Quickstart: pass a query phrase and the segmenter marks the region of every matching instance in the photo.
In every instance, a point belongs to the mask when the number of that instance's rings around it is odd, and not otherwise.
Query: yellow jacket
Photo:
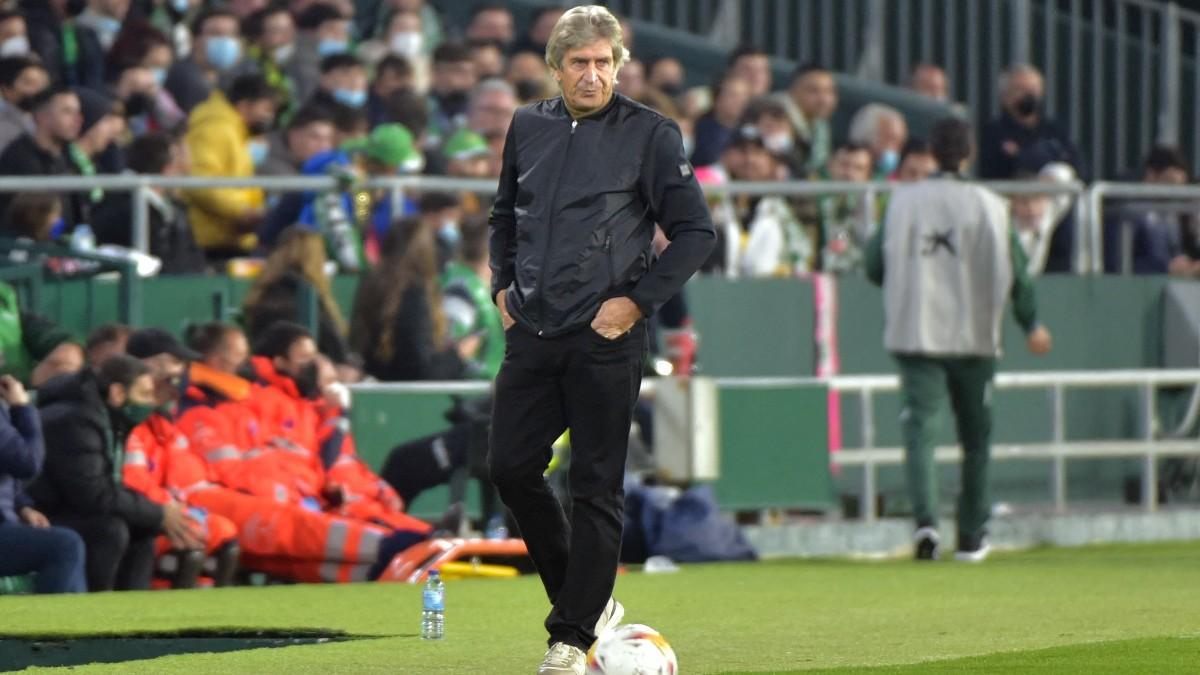
[[[192,175],[208,177],[252,177],[255,173],[248,147],[249,133],[243,120],[221,92],[215,91],[208,99],[193,110],[189,117],[186,138],[192,159]],[[264,196],[261,189],[215,188],[191,190],[186,194],[189,218],[197,244],[202,248],[236,248],[248,251],[256,245],[256,235],[252,233],[238,233],[234,222],[246,213],[263,208]]]

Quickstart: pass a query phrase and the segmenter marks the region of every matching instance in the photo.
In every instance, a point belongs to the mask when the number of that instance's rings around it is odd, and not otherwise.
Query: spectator
[[[472,56],[478,80],[491,78],[502,77],[506,68],[506,58],[502,47],[499,42],[488,40],[472,40],[465,43]]]
[[[190,114],[195,107],[210,99],[213,93],[220,90],[228,76],[242,60],[243,50],[238,17],[231,12],[220,8],[202,12],[193,23],[194,44],[188,58],[177,61],[168,72],[165,87],[183,111]]]
[[[741,275],[754,277],[769,276],[790,276],[810,271],[814,264],[813,244],[788,200],[774,196],[751,198],[744,195],[734,199],[734,206],[740,214],[738,220],[747,226],[746,242],[734,241],[731,246],[740,251],[732,256]],[[730,176],[736,180],[768,181],[778,180],[786,175],[786,169],[779,157],[765,146],[763,139],[752,125],[741,128],[722,157],[723,164],[732,169]],[[718,234],[722,250],[731,245],[729,231]]]
[[[147,190],[149,253],[162,261],[161,275],[204,273],[206,266],[204,255],[197,245],[187,218],[186,207],[173,190],[156,186]],[[165,133],[155,133],[136,138],[129,147],[129,169],[136,174],[171,177],[188,175],[187,152],[182,142]],[[93,227],[98,242],[132,247],[133,198],[131,192],[119,191],[108,195],[96,210],[93,220]]]
[[[505,336],[500,314],[491,297],[491,270],[489,264],[489,231],[486,217],[478,214],[465,218],[460,226],[462,237],[458,258],[448,264],[441,276],[444,309],[451,341],[460,342],[472,336],[479,336],[481,341],[470,369],[477,377],[490,380],[495,378],[505,354]]]
[[[468,129],[462,129],[452,135],[442,149],[445,156],[448,176],[470,178],[485,178],[491,176],[491,151],[485,139],[477,133]],[[477,212],[479,208],[465,210],[469,213]]]
[[[0,153],[20,135],[34,131],[33,121],[30,113],[37,96],[49,86],[49,77],[44,67],[34,58],[27,56],[0,57]]]
[[[106,69],[115,84],[113,93],[124,105],[129,128],[138,135],[157,130],[174,130],[187,116],[164,85],[174,61],[171,44],[166,35],[144,21],[132,21],[124,27],[109,55]]]
[[[1075,198],[1069,194],[1048,195],[1044,194],[1016,194],[1011,197],[1011,219],[1020,244],[1028,260],[1026,271],[1031,276],[1041,275],[1050,268],[1071,270],[1072,260],[1057,261],[1053,259],[1051,246],[1055,232],[1071,209]],[[1064,163],[1056,162],[1047,165],[1036,174],[1017,174],[1017,180],[1036,180],[1049,183],[1064,184],[1073,182],[1077,179],[1072,168]]]
[[[110,357],[95,374],[88,369],[70,377],[61,378],[39,390],[39,409],[46,442],[46,460],[43,474],[31,485],[30,494],[52,523],[76,530],[87,545],[87,578],[90,591],[148,589],[152,575],[155,539],[161,531],[180,547],[195,547],[202,543],[186,517],[186,511],[174,502],[160,506],[124,486],[119,479],[125,439],[132,428],[147,418],[155,409],[155,386],[148,367],[132,357],[121,355]]]
[[[68,152],[70,144],[79,138],[82,121],[79,99],[75,92],[65,88],[46,89],[35,97],[30,105],[34,121],[34,131],[25,133],[10,143],[0,155],[0,175],[24,175],[28,176],[71,175],[72,169]],[[61,196],[63,204],[63,216],[68,228],[75,226],[77,212],[74,198],[70,193]],[[0,213],[4,213],[12,197],[12,193],[0,193]]]
[[[348,53],[338,53],[325,57],[320,64],[320,75],[317,92],[312,96],[307,105],[320,106],[335,112],[341,107],[356,109],[364,109],[368,100],[366,66],[355,56]]]
[[[10,376],[0,376],[0,398],[3,402],[3,409],[0,413],[0,549],[5,553],[0,559],[0,576],[34,574],[34,590],[38,593],[79,593],[87,590],[84,572],[86,554],[82,539],[72,530],[51,526],[46,516],[36,509],[24,492],[23,482],[34,478],[42,469],[45,453],[38,415],[21,383]]]
[[[690,159],[694,166],[705,166],[716,162],[740,123],[750,99],[749,86],[744,80],[729,73],[721,76],[714,88],[713,96],[714,102],[712,109],[697,120],[695,127],[695,149]]]
[[[864,213],[863,197],[839,194],[821,196],[816,201],[815,220],[819,226],[816,239],[819,258],[820,269],[827,272],[845,272],[855,270],[861,267],[864,249],[874,229],[874,222]],[[829,180],[848,182],[869,182],[872,178],[872,155],[867,147],[850,142],[839,146],[831,158],[827,169],[818,177]]]
[[[112,356],[124,354],[127,341],[132,330],[129,326],[115,323],[110,323],[99,326],[88,335],[84,345],[86,365],[94,371],[98,373],[101,366]]]
[[[372,127],[388,122],[404,122],[389,118],[389,104],[398,93],[405,92],[411,93],[415,91],[414,69],[411,62],[404,57],[390,54],[382,59],[376,66],[375,77],[371,83],[367,107]]]
[[[565,12],[564,8],[549,6],[542,6],[533,13],[527,31],[516,41],[513,52],[528,51],[541,55],[546,54],[546,46],[555,25]]]
[[[871,152],[874,168],[873,177],[876,181],[885,179],[898,169],[901,151],[906,143],[908,135],[907,123],[902,113],[891,106],[871,102],[859,109],[851,120],[849,132],[849,141],[864,146]]]
[[[437,149],[430,147],[427,131],[429,120],[429,106],[426,98],[410,90],[403,89],[393,93],[387,104],[387,114],[384,124],[398,124],[408,130],[412,135],[414,146],[418,148],[430,148],[422,154],[425,159],[423,169],[426,173],[435,174],[443,173]]]
[[[1071,165],[1079,175],[1085,176],[1080,156],[1075,146],[1053,120],[1049,119],[1044,108],[1044,81],[1040,71],[1030,65],[1014,65],[1000,76],[999,91],[1002,111],[1000,116],[985,124],[981,133],[979,164],[978,169],[980,178],[987,180],[1009,180],[1020,170],[1036,172],[1049,162],[1060,161]]]
[[[112,165],[124,162],[115,144],[117,140],[126,130],[123,104],[101,93],[81,88],[75,91],[80,103],[82,122],[78,139],[67,146],[67,154],[74,173],[84,177],[93,177],[100,173],[117,173],[125,167]],[[99,188],[93,188],[86,193],[86,197],[76,201],[75,223],[90,223],[93,209],[104,199],[104,191]],[[107,156],[109,166],[101,164]]]
[[[335,146],[339,147],[360,141],[367,137],[372,129],[369,116],[365,107],[361,108],[355,108],[339,105],[331,109],[335,130]]]
[[[28,36],[28,27],[23,15],[15,9],[2,9],[0,13],[0,58],[21,57],[28,57],[31,53],[31,48]]]
[[[245,333],[235,325],[217,321],[194,326],[188,330],[186,337],[187,347],[200,354],[198,362],[220,373],[233,375],[244,372],[249,363],[250,347]]]
[[[509,125],[518,105],[516,93],[511,85],[500,79],[490,79],[480,82],[471,95],[467,115],[467,128],[480,134],[489,141],[498,137],[502,139],[507,133]]]
[[[95,33],[103,50],[107,52],[113,45],[129,10],[131,0],[87,0],[87,7],[76,19],[77,25],[89,28]]]
[[[423,227],[435,233],[437,253],[437,268],[439,273],[445,268],[446,264],[457,256],[461,236],[458,225],[463,215],[462,205],[457,194],[431,191],[421,194],[417,205],[418,215]]]
[[[622,66],[616,81],[616,90],[620,93],[635,100],[641,99],[646,92],[646,83],[645,68],[641,61],[632,58]]]
[[[265,161],[255,169],[258,176],[292,176],[299,175],[304,164],[313,157],[333,149],[336,132],[331,114],[319,106],[309,105],[299,110],[290,119],[285,130],[270,134],[270,153]]]
[[[798,144],[804,149],[806,170],[811,174],[824,168],[828,162],[832,149],[831,119],[838,105],[838,93],[833,74],[828,70],[814,64],[803,64],[794,71],[787,92],[778,95],[788,111],[790,120],[795,128]]]
[[[294,85],[286,70],[296,53],[296,27],[292,15],[284,5],[272,4],[253,13],[243,21],[242,28],[247,45],[247,65],[262,75],[277,93],[277,100],[282,110],[289,111],[299,104],[294,91]]]
[[[473,7],[465,35],[468,40],[485,40],[497,42],[505,52],[513,45],[515,38],[514,20],[511,12],[506,3],[490,2],[484,2]]]
[[[775,97],[764,96],[751,101],[745,114],[744,123],[753,127],[766,149],[778,159],[787,170],[789,175],[796,178],[802,178],[806,176],[803,164],[804,158],[796,143],[795,131],[790,123],[785,106]]]
[[[431,122],[432,142],[439,145],[446,138],[465,123],[470,94],[478,82],[474,64],[470,52],[465,46],[455,43],[445,43],[433,52],[433,74],[430,93],[431,101]]]
[[[937,163],[932,153],[932,149],[926,141],[919,139],[911,139],[905,144],[901,155],[899,167],[895,176],[901,182],[916,182],[924,179],[937,172]]]
[[[763,49],[753,45],[743,45],[736,48],[730,55],[726,63],[727,70],[732,76],[741,79],[747,84],[751,99],[769,94],[772,88],[772,75],[769,56]]]
[[[351,345],[364,356],[366,374],[384,381],[460,379],[468,374],[468,361],[475,357],[481,342],[480,336],[470,336],[456,343],[451,342],[438,283],[438,264],[434,230],[417,219],[407,219],[399,222],[384,241],[382,263],[362,282],[355,299],[351,330]]]
[[[58,197],[50,193],[40,192],[24,192],[15,194],[9,204],[3,220],[3,236],[29,239],[35,242],[50,242],[57,238],[55,230],[62,230],[62,202]]]
[[[513,86],[519,102],[523,104],[542,99],[552,97],[549,81],[549,71],[542,54],[530,51],[520,51],[515,53],[510,57],[505,78]]]
[[[664,56],[650,61],[647,65],[647,83],[652,87],[656,88],[676,100],[684,91],[686,79],[684,69],[680,61],[674,57]]]
[[[33,52],[37,54],[51,76],[52,81],[64,86],[83,86],[91,88],[102,88],[104,80],[104,50],[95,32],[91,28],[78,24],[78,15],[85,9],[85,5],[77,0],[22,0],[20,6],[27,23],[28,39]],[[67,36],[74,36],[72,42]],[[67,47],[73,43],[74,48]]]
[[[915,65],[910,76],[909,87],[916,93],[942,103],[950,102],[946,74],[941,67],[933,63],[923,62]]]
[[[1106,273],[1167,274],[1184,277],[1200,277],[1200,258],[1185,249],[1185,244],[1195,245],[1196,217],[1191,211],[1194,205],[1188,204],[1182,209],[1180,203],[1129,201],[1119,205],[1111,205],[1105,210],[1104,235],[1104,260]],[[1144,163],[1142,182],[1155,185],[1184,185],[1190,183],[1190,168],[1180,149],[1169,146],[1157,146],[1150,151]]]
[[[231,85],[227,95],[218,90],[191,113],[186,137],[193,163],[193,176],[230,177],[249,177],[254,175],[255,166],[265,159],[267,148],[263,135],[269,131],[276,112],[273,88],[260,76],[250,75],[237,78]],[[187,192],[188,216],[197,243],[211,258],[226,258],[246,253],[255,246],[254,230],[263,220],[264,193],[256,188],[207,188]]]
[[[82,349],[72,341],[69,333],[53,322],[21,307],[15,290],[6,283],[0,282],[0,354],[4,358],[0,362],[0,374],[12,375],[28,386],[37,388],[56,376],[79,371],[84,366]]]
[[[352,364],[355,360],[346,345],[347,326],[332,292],[326,269],[327,260],[324,241],[320,234],[296,227],[283,233],[245,299],[243,306],[244,321],[251,339],[256,339],[276,321],[297,321],[303,312],[301,291],[306,284],[318,295],[318,345],[321,352],[326,354],[338,364]]]
[[[335,6],[324,2],[319,2],[309,6],[298,14],[296,24],[299,31],[295,44],[295,50],[285,70],[292,79],[297,100],[307,101],[316,90],[321,73],[320,66],[322,59],[333,54],[346,52],[349,44],[350,22],[348,16]]]

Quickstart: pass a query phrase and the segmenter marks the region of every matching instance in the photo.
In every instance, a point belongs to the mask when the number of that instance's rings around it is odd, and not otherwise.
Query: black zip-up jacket
[[[506,139],[498,191],[490,218],[493,297],[507,288],[506,307],[514,319],[526,329],[546,337],[564,334],[590,323],[604,300],[627,295],[648,317],[678,291],[708,257],[716,236],[702,193],[683,150],[681,133],[674,121],[617,93],[607,106],[589,116],[574,121],[560,97],[521,107],[515,114]],[[657,262],[652,259],[652,241],[656,222],[672,242]]]

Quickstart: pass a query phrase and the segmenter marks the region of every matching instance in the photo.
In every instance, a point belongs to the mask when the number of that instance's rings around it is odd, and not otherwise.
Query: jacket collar
[[[608,102],[600,109],[579,118],[577,121],[582,122],[586,120],[590,120],[601,119],[607,116],[615,107],[619,98],[623,98],[623,95],[614,91]],[[557,99],[558,106],[563,116],[570,120],[576,120],[571,114],[565,102],[565,98],[560,94]]]
[[[250,360],[256,376],[263,384],[277,388],[294,400],[302,398],[294,381],[291,377],[277,371],[270,358],[261,356],[255,356]]]

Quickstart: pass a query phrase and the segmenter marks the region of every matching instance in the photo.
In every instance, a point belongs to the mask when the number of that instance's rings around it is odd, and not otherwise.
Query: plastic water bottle
[[[94,250],[96,246],[96,241],[94,233],[88,224],[77,224],[70,236],[70,248],[82,252],[89,252]]]
[[[509,533],[506,524],[504,514],[495,514],[487,521],[486,530],[486,538],[490,540],[503,540],[509,538]]]
[[[444,638],[444,600],[445,594],[444,583],[441,578],[438,570],[431,570],[423,590],[423,608],[421,626],[421,638],[425,640],[439,640]]]

